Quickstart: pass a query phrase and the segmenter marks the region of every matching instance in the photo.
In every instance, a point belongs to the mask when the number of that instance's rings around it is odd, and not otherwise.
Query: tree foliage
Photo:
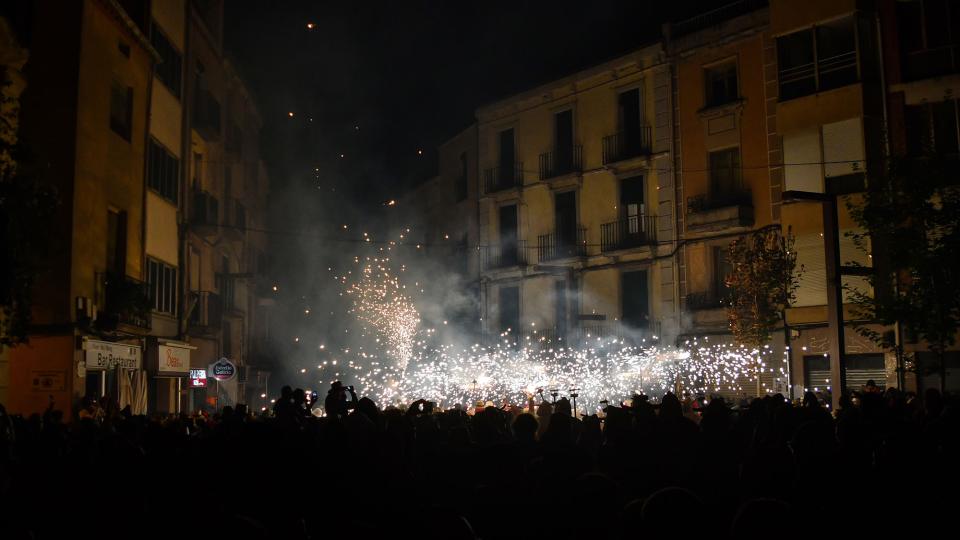
[[[40,184],[30,166],[33,160],[23,158],[25,153],[18,141],[18,127],[19,99],[6,91],[11,82],[4,78],[0,83],[0,345],[13,345],[25,341],[31,320],[32,294],[37,276],[41,269],[41,257],[50,232],[50,219],[57,205],[57,198],[53,190]]]
[[[941,385],[943,381],[943,352],[955,342],[960,320],[960,272],[957,268],[960,238],[960,162],[929,152],[922,157],[890,159],[884,175],[872,179],[860,203],[847,202],[850,214],[863,231],[851,234],[857,247],[870,255],[873,248],[878,252],[873,259],[880,270],[867,277],[873,291],[848,290],[858,319],[888,325],[900,322],[912,340],[920,339],[940,357]],[[896,343],[889,333],[883,333],[861,323],[857,328],[858,333],[889,349],[895,349]]]
[[[729,293],[726,303],[729,326],[738,344],[758,347],[768,343],[784,311],[794,299],[800,272],[797,268],[792,235],[783,235],[779,227],[769,227],[747,234],[731,243],[728,250],[732,271],[725,280]]]

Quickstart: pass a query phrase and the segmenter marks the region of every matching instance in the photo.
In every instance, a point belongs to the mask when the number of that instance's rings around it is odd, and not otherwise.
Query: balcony
[[[699,195],[688,197],[686,222],[688,231],[715,231],[732,228],[752,226],[754,222],[754,216],[752,198],[750,191],[733,191],[710,195]]]
[[[525,347],[531,349],[539,349],[562,348],[568,347],[568,337],[571,331],[564,327],[548,327],[532,329],[525,334],[521,343]]]
[[[613,222],[601,224],[601,252],[608,252],[656,245],[656,216],[637,215],[627,217]]]
[[[768,6],[768,0],[737,0],[722,5],[714,9],[676,23],[671,26],[670,36],[674,38],[693,33],[719,24],[734,18]]]
[[[686,296],[686,309],[689,311],[701,311],[718,309],[726,307],[722,294],[711,291],[709,292],[691,293]]]
[[[575,145],[570,149],[566,149],[562,151],[556,151],[539,154],[539,180],[543,181],[573,173],[578,173],[582,171],[582,145]]]
[[[189,294],[189,314],[188,321],[190,332],[193,334],[206,335],[214,333],[220,330],[222,319],[222,304],[220,296],[214,292],[206,291],[191,291]]]
[[[484,171],[484,193],[489,194],[506,190],[520,188],[523,184],[523,166],[522,162],[515,162],[513,166],[509,167],[504,166],[489,168]]]
[[[587,239],[586,228],[580,225],[576,229],[576,239],[564,238],[565,235],[558,232],[538,236],[538,261],[543,262],[560,259],[576,257],[585,257],[587,254]]]
[[[613,340],[619,341],[626,345],[641,346],[658,342],[660,338],[661,324],[659,320],[646,320],[640,325],[632,325],[626,322],[616,321],[597,321],[581,323],[578,327],[572,330],[569,338],[571,342],[577,342],[584,345],[595,345]]]
[[[218,232],[219,226],[219,203],[218,199],[208,192],[200,190],[194,190],[192,200],[190,220],[191,225],[199,234],[210,236],[214,235]]]
[[[481,251],[481,265],[484,270],[490,270],[503,269],[527,265],[527,256],[526,252],[527,248],[525,241],[519,241],[513,244],[485,246]]]
[[[652,132],[650,126],[640,126],[638,130],[634,132],[620,132],[607,136],[603,138],[603,164],[605,165],[633,158],[650,155],[651,151],[651,142]]]
[[[901,70],[903,80],[908,82],[954,74],[960,69],[960,44],[948,44],[943,46],[921,49],[903,53],[901,57]]]
[[[243,240],[245,237],[247,224],[246,219],[246,208],[238,199],[232,198],[227,202],[223,226],[224,234],[235,240]]]
[[[151,307],[150,290],[148,284],[128,276],[110,272],[102,272],[95,275],[95,292],[99,308],[97,315],[97,325],[101,330],[112,331],[131,331],[135,333],[142,333],[151,329],[151,322],[150,311]]]

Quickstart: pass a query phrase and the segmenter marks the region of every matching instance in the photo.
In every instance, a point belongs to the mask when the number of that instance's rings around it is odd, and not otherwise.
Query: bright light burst
[[[355,379],[360,395],[369,395],[383,405],[404,405],[415,399],[428,399],[443,406],[471,405],[479,401],[523,405],[531,397],[550,400],[553,393],[565,397],[576,391],[581,411],[594,411],[604,403],[616,404],[638,393],[658,397],[667,392],[698,394],[754,395],[785,390],[784,352],[768,347],[750,349],[729,344],[710,342],[709,338],[691,339],[679,348],[642,343],[638,346],[622,338],[584,337],[574,343],[560,339],[553,341],[534,332],[522,338],[518,347],[513,336],[504,333],[494,343],[459,346],[441,343],[435,329],[422,327],[420,316],[402,278],[406,265],[394,271],[389,257],[353,257],[353,261],[360,271],[349,271],[338,279],[352,299],[351,312],[361,324],[364,346],[341,349],[345,361],[319,364],[322,384],[341,378]],[[411,283],[410,291],[422,291],[422,283]]]

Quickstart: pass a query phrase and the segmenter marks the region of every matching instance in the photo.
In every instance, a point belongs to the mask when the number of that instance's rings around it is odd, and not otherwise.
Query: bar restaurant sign
[[[86,370],[109,370],[118,367],[126,369],[142,369],[142,351],[139,346],[93,340],[87,340],[82,344],[85,351]]]

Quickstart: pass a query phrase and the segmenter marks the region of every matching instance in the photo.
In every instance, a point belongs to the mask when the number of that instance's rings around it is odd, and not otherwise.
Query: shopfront
[[[197,348],[185,343],[166,340],[162,340],[151,345],[148,355],[148,363],[151,381],[150,388],[150,401],[149,412],[160,414],[176,414],[182,412],[184,408],[189,406],[185,399],[188,389],[188,380],[190,373],[191,352]]]
[[[143,369],[142,346],[134,344],[83,339],[83,362],[78,368],[78,373],[85,381],[85,395],[91,397],[108,396],[119,404],[121,409],[129,405],[133,414],[145,414],[147,406],[147,377]]]

